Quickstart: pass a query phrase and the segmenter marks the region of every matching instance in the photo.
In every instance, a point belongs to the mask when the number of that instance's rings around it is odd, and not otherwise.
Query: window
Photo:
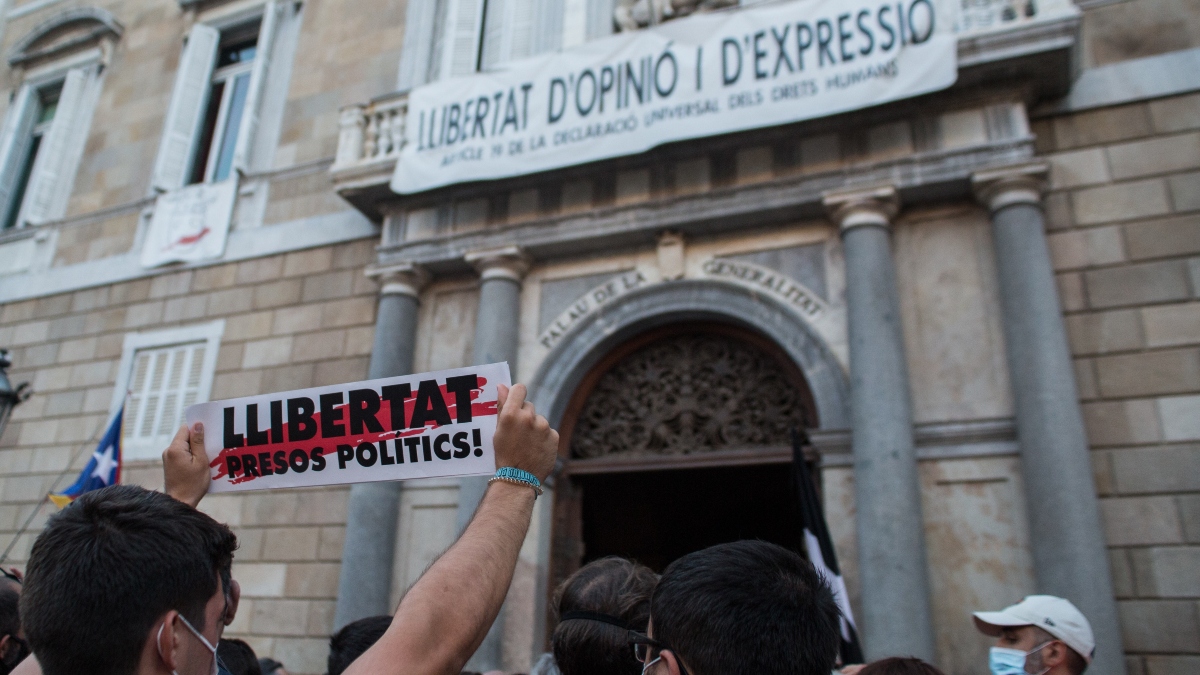
[[[270,0],[249,14],[243,13],[210,24],[202,22],[194,25],[188,35],[179,64],[164,131],[152,176],[152,187],[161,193],[200,183],[219,183],[251,170],[252,165],[262,169],[269,160],[269,149],[255,141],[265,92],[276,98],[286,97],[286,90],[275,84],[267,85],[272,53],[278,45],[289,54],[294,47],[294,33],[298,26],[299,6],[291,1]],[[278,63],[283,67],[271,72],[273,80],[277,71],[284,79],[289,71],[288,63]],[[281,100],[271,108],[271,118],[283,114]]]
[[[42,141],[49,129],[54,118],[62,88],[60,83],[40,89],[36,94],[36,110],[33,116],[34,124],[29,138],[21,144],[27,147],[12,189],[12,198],[4,222],[3,229],[10,229],[17,225],[21,208],[39,151]]]
[[[94,103],[99,90],[99,63],[92,62],[72,67],[61,64],[51,64],[28,74],[14,96],[0,133],[0,219],[0,228],[6,229],[43,224],[59,218],[64,214],[90,124]]]
[[[245,110],[258,40],[258,21],[239,30],[223,32],[206,109],[189,183],[220,182],[229,176]]]
[[[149,459],[158,457],[183,421],[183,414],[187,407],[208,400],[220,337],[224,327],[223,320],[212,323],[151,333],[134,333],[126,336],[117,388],[114,394],[113,413],[124,403],[123,449],[128,459]]]

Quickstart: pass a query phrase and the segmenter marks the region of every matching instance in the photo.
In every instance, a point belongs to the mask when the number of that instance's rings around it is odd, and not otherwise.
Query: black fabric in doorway
[[[609,555],[619,555],[634,559],[660,572],[674,559],[715,544],[744,539],[760,539],[776,543],[803,554],[802,531],[798,524],[794,486],[789,464],[619,473],[576,477],[582,488],[584,563]]]

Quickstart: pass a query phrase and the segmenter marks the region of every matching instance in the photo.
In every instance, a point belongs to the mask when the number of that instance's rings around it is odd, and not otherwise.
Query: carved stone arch
[[[10,51],[7,58],[10,65],[14,67],[45,58],[53,58],[107,39],[116,40],[123,34],[123,27],[108,10],[95,7],[83,7],[65,11],[55,15],[37,25],[17,42]]]
[[[849,381],[833,353],[811,326],[791,310],[770,298],[742,287],[715,281],[682,280],[651,285],[628,293],[581,320],[570,335],[561,340],[546,357],[530,382],[536,407],[556,426],[561,422],[570,400],[588,372],[615,347],[652,328],[689,321],[707,321],[731,324],[751,330],[770,340],[798,367],[808,385],[816,415],[815,428],[828,430],[849,428]]]

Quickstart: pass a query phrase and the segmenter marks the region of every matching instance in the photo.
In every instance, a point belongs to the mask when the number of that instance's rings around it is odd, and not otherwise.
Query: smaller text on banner
[[[205,447],[212,468],[210,493],[437,477],[489,475],[495,471],[493,443],[498,411],[498,386],[511,384],[507,363],[486,365],[197,404],[186,409],[187,424],[204,423]]]

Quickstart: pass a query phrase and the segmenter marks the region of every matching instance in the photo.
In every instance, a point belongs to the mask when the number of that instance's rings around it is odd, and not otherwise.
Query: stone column
[[[516,374],[521,282],[529,267],[529,259],[517,246],[468,253],[464,258],[480,273],[481,282],[472,358],[474,365],[507,361],[514,378]],[[467,664],[467,670],[484,672],[501,669],[503,621],[503,608],[479,649]],[[457,516],[458,532],[462,532],[469,523],[487,487],[487,477],[472,477],[460,480]]]
[[[351,486],[334,624],[335,630],[356,619],[393,613],[394,609],[390,604],[393,563],[401,482],[376,482]],[[419,292],[428,279],[428,274],[411,264],[368,268],[367,275],[377,278],[382,284],[368,375],[370,379],[410,374],[413,369]]]
[[[1097,646],[1095,659],[1087,673],[1099,675],[1124,675],[1125,668],[1118,615],[1073,366],[1045,233],[1041,197],[1047,168],[1040,162],[1000,168],[975,174],[972,180],[977,196],[991,213],[1009,370],[1014,399],[1032,551],[1038,592],[1064,597],[1076,604],[1092,624]]]
[[[846,269],[852,412],[852,444],[854,460],[858,552],[863,600],[862,632],[867,660],[898,655],[913,655],[931,662],[935,655],[918,472],[914,446],[909,382],[889,230],[900,203],[894,187],[883,187],[825,195],[824,204],[842,233]]]

